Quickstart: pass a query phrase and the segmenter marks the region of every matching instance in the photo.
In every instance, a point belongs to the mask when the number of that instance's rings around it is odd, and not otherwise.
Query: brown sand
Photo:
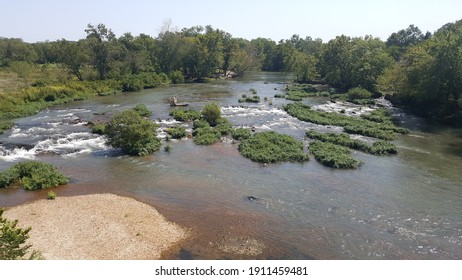
[[[170,246],[187,237],[188,233],[181,227],[165,220],[153,207],[130,198],[123,197],[111,194],[95,194],[82,196],[66,197],[58,197],[54,200],[42,200],[8,209],[4,215],[9,219],[18,219],[20,227],[31,227],[29,242],[33,245],[32,249],[40,251],[45,259],[146,259],[159,259],[162,252],[167,250]]]

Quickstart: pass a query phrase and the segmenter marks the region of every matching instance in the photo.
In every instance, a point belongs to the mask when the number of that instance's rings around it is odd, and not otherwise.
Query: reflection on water
[[[14,129],[0,137],[0,170],[5,169],[17,160],[36,158],[53,163],[73,179],[71,184],[57,188],[56,192],[61,196],[89,193],[110,192],[133,197],[155,206],[168,218],[193,230],[194,237],[168,254],[167,258],[214,258],[359,259],[460,259],[462,254],[462,162],[460,149],[462,140],[460,130],[442,129],[434,131],[422,130],[422,121],[405,116],[402,120],[412,131],[410,135],[402,136],[396,142],[400,149],[398,156],[380,157],[354,152],[365,163],[359,170],[335,170],[323,167],[314,160],[304,163],[289,163],[264,165],[252,162],[240,156],[236,144],[229,140],[210,146],[197,146],[189,139],[170,142],[173,148],[169,153],[161,151],[147,157],[128,157],[104,144],[104,139],[90,133],[82,122],[109,118],[112,113],[144,102],[154,114],[152,118],[164,126],[170,126],[168,96],[175,95],[195,109],[201,109],[208,101],[217,101],[222,107],[223,114],[236,126],[253,127],[258,131],[274,130],[302,138],[305,130],[340,131],[339,127],[325,127],[301,122],[287,115],[279,106],[288,101],[271,98],[284,88],[287,77],[278,73],[253,73],[244,79],[203,84],[181,85],[82,101],[18,120]],[[10,206],[46,197],[46,191],[30,192],[9,189],[0,191],[0,206]],[[253,87],[261,97],[273,101],[242,106],[236,100]],[[247,253],[231,253],[223,249],[235,246],[256,246],[261,244],[262,254],[252,255],[252,248],[247,248]],[[307,99],[306,104],[316,105],[327,100]]]

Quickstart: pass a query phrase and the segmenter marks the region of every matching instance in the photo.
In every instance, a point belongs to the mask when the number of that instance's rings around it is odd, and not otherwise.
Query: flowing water
[[[13,129],[0,136],[0,171],[21,160],[36,159],[53,163],[71,178],[71,183],[54,189],[59,196],[109,192],[133,197],[154,206],[170,220],[191,229],[193,237],[170,252],[165,258],[225,259],[229,258],[308,259],[462,259],[462,130],[434,127],[419,119],[395,110],[402,124],[412,130],[409,135],[400,136],[396,143],[399,147],[399,155],[379,157],[357,152],[353,155],[365,162],[358,170],[336,170],[324,167],[312,159],[304,163],[260,164],[241,157],[235,143],[228,138],[212,146],[197,146],[189,139],[170,141],[173,148],[170,152],[161,151],[145,157],[129,157],[106,145],[104,137],[93,134],[85,125],[86,121],[106,120],[114,113],[144,102],[154,114],[152,119],[160,124],[159,137],[165,136],[162,128],[178,124],[169,117],[168,97],[174,95],[199,111],[207,102],[214,101],[220,104],[223,114],[237,127],[252,127],[257,131],[273,130],[291,135],[303,141],[304,132],[309,129],[340,132],[342,128],[320,126],[299,121],[279,109],[287,100],[271,98],[283,90],[290,77],[279,73],[252,73],[246,77],[236,80],[174,86],[98,98],[57,107],[29,117],[18,119]],[[28,192],[18,189],[0,189],[0,206],[8,207],[46,197],[46,191]],[[259,104],[240,104],[236,101],[243,94],[250,95],[249,88],[255,88],[263,101]],[[341,104],[331,104],[324,98],[303,100],[308,104],[330,110],[342,109]],[[345,110],[359,114],[366,111],[365,107],[348,105]]]

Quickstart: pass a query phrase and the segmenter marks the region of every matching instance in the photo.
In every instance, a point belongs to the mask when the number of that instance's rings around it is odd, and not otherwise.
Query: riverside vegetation
[[[36,190],[53,187],[66,184],[69,182],[69,178],[68,178],[58,171],[56,167],[48,163],[36,161],[26,161],[24,162],[20,162],[13,165],[9,168],[0,173],[0,188],[16,186],[22,187],[26,190]]]

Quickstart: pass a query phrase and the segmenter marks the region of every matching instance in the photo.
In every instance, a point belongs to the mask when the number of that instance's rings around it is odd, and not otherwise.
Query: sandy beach
[[[29,243],[33,245],[32,249],[40,251],[45,259],[57,260],[72,259],[83,259],[87,260],[98,259],[108,260],[139,259],[159,259],[162,253],[170,247],[188,236],[188,231],[175,224],[168,221],[151,206],[140,202],[134,199],[110,194],[94,194],[90,195],[67,197],[58,197],[54,200],[41,200],[7,209],[4,216],[10,219],[17,219],[19,227],[31,227]]]

